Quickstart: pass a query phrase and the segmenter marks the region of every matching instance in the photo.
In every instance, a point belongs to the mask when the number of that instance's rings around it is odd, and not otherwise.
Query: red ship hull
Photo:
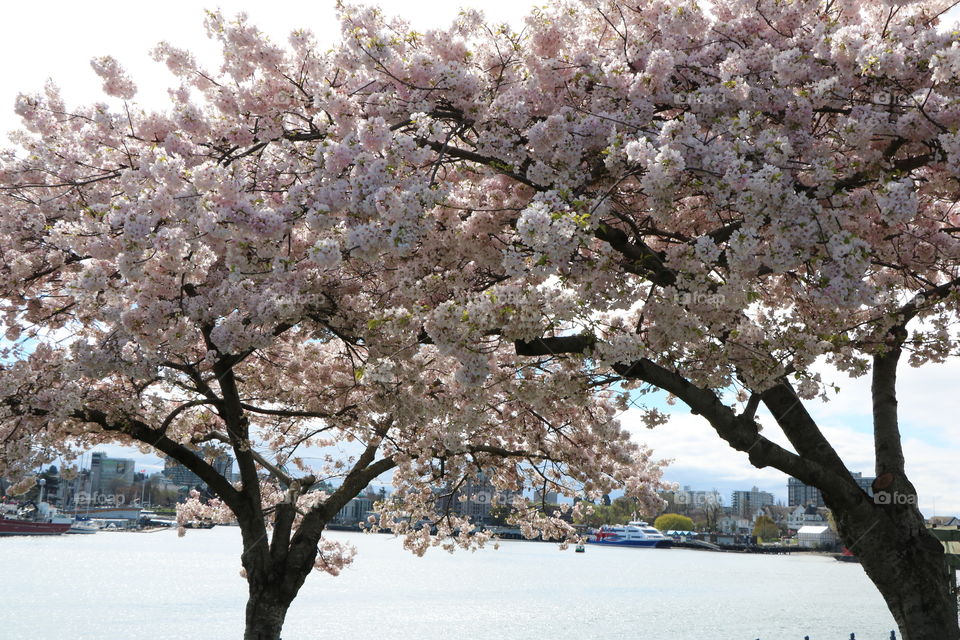
[[[15,535],[59,535],[64,533],[71,527],[70,523],[52,523],[0,518],[0,536]]]

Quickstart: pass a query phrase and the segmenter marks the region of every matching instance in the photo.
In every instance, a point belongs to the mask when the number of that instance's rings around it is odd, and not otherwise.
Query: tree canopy
[[[594,528],[598,528],[604,525],[622,525],[638,518],[638,511],[640,507],[635,499],[622,496],[615,499],[609,504],[595,504],[590,506],[590,510],[579,517],[577,523]]]
[[[665,513],[656,518],[654,522],[654,527],[661,531],[694,531],[694,522],[690,517],[673,513]]]
[[[777,538],[780,536],[780,529],[770,517],[765,515],[761,515],[755,521],[752,534],[757,537],[765,540],[769,540]]]
[[[22,476],[37,465],[105,441],[138,442],[175,457],[204,479],[241,520],[245,543],[262,551],[244,556],[252,591],[283,567],[326,562],[316,548],[325,521],[374,477],[392,469],[398,496],[380,517],[419,552],[436,539],[410,523],[439,519],[442,533],[469,531],[466,521],[435,512],[433,485],[452,486],[489,467],[497,487],[516,489],[526,478],[596,498],[618,484],[653,510],[659,469],[613,420],[617,410],[655,388],[676,396],[757,467],[772,466],[821,490],[844,540],[861,545],[863,566],[884,595],[907,639],[959,636],[942,553],[914,503],[875,504],[859,487],[805,406],[832,388],[819,369],[825,363],[854,375],[871,374],[878,489],[916,494],[906,475],[896,407],[896,371],[903,353],[912,365],[941,361],[955,353],[960,222],[955,211],[960,166],[959,51],[956,32],[936,30],[943,2],[724,0],[697,2],[582,0],[535,10],[519,33],[467,10],[450,29],[419,33],[371,8],[342,7],[343,41],[328,51],[302,29],[282,48],[244,21],[210,13],[207,30],[225,49],[220,69],[205,69],[188,52],[165,42],[154,53],[178,78],[169,111],[145,112],[134,105],[136,86],[112,57],[93,61],[107,92],[123,104],[69,108],[52,87],[17,101],[25,128],[0,160],[0,248],[4,255],[0,300],[11,343],[3,352],[0,473]],[[357,455],[312,468],[296,455],[303,445],[333,447],[357,441]],[[239,489],[218,476],[206,460],[211,446],[232,448],[242,473]],[[518,507],[524,525],[556,534],[570,532],[565,522]],[[756,413],[762,404],[791,445],[783,447],[762,433]],[[344,482],[334,494],[303,494],[317,478],[340,475]],[[301,577],[270,595],[288,602]],[[643,414],[649,427],[666,420],[651,406]],[[268,554],[262,515],[275,525]],[[273,476],[273,489],[258,488],[261,470]]]

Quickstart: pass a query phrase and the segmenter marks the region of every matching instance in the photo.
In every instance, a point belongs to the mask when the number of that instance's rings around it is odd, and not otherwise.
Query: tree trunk
[[[259,585],[250,580],[249,587],[249,595],[246,610],[246,624],[244,636],[244,640],[280,640],[280,636],[285,617],[291,601],[281,596],[279,587],[271,585]]]
[[[853,518],[838,518],[838,527],[847,546],[860,558],[863,569],[882,595],[899,628],[901,640],[960,640],[956,595],[942,544],[927,530],[922,515],[914,505],[874,505],[871,514],[859,513]]]
[[[274,545],[273,551],[259,538],[255,544],[247,546],[243,558],[248,584],[248,600],[246,608],[246,624],[244,640],[280,640],[281,631],[290,605],[296,597],[306,578],[312,572],[317,552],[317,541],[312,538],[291,547],[287,536],[283,535],[284,527],[278,526],[273,529]],[[278,508],[279,515],[283,508]]]

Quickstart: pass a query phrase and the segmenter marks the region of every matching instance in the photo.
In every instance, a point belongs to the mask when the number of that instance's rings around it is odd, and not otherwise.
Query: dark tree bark
[[[367,446],[338,489],[324,503],[304,513],[298,527],[293,526],[298,515],[293,500],[277,504],[273,511],[272,531],[268,531],[258,502],[244,517],[238,516],[243,537],[244,548],[242,559],[248,583],[248,597],[244,640],[278,640],[289,608],[309,574],[313,571],[318,554],[318,545],[325,527],[344,505],[363,491],[372,480],[396,465],[391,457],[376,459],[378,444],[373,442]],[[390,424],[387,419],[380,428],[384,434]]]
[[[246,610],[246,618],[244,640],[281,640],[281,632],[290,603],[282,598],[275,586],[255,584],[251,582]]]
[[[858,509],[844,509],[836,520],[841,536],[848,547],[858,555],[864,570],[879,590],[898,625],[902,640],[955,640],[960,637],[957,620],[956,597],[951,588],[950,573],[942,545],[927,529],[922,515],[914,504],[868,504]]]

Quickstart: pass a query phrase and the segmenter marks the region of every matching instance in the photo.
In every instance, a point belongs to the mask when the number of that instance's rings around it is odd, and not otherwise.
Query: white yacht
[[[632,521],[625,525],[603,525],[600,529],[593,532],[588,539],[588,543],[618,546],[665,548],[671,546],[672,541],[658,530],[644,521]]]

